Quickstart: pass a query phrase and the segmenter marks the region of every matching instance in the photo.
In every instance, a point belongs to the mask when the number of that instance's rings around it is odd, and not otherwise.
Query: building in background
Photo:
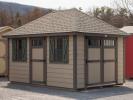
[[[126,73],[125,71],[126,75],[127,80],[128,79],[133,78],[133,26],[123,26],[125,27],[121,28],[121,30],[127,33],[128,33],[127,37],[126,37],[124,42],[125,44],[125,65]]]
[[[6,48],[7,44],[7,40],[1,36],[4,34],[5,34],[5,33],[13,30],[14,29],[8,26],[3,26],[5,27],[0,27],[0,76],[7,76],[8,72],[7,63],[7,55],[8,57],[7,52],[7,46]]]

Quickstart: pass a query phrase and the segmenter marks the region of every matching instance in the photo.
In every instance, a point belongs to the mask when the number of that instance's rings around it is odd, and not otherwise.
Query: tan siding
[[[2,42],[1,40],[0,42],[0,57],[4,57],[6,53],[6,48],[5,50],[6,46],[5,44],[4,41]]]
[[[12,41],[10,38],[9,43],[10,53],[9,51],[10,55],[9,66],[9,77],[10,81],[20,82],[29,83],[29,40],[28,38],[27,45],[27,62],[13,62],[12,59]]]
[[[108,48],[104,49],[104,59],[107,60],[114,60],[115,58],[115,49],[113,48]]]
[[[71,36],[69,36],[69,64],[53,64],[49,63],[49,36],[47,39],[47,85],[50,86],[62,87],[69,88],[73,88],[73,37]]]
[[[0,75],[7,75],[7,71],[6,60],[5,60],[7,56],[6,55],[6,39],[2,37],[3,34],[7,32],[8,31],[4,31],[0,32]]]
[[[100,63],[98,62],[94,62],[96,63],[89,63],[88,66],[89,66],[88,69],[88,82],[89,84],[98,83],[100,82],[100,73],[101,75],[100,67]]]
[[[89,48],[88,51],[88,60],[100,60],[100,48]]]
[[[0,74],[3,74],[6,70],[6,61],[2,58],[0,58]]]
[[[107,62],[105,63],[104,64],[104,82],[110,82],[115,81],[115,63],[113,62]]]
[[[77,88],[84,88],[85,87],[85,83],[83,82],[85,82],[84,77],[84,36],[79,36],[81,35],[77,36]]]
[[[44,77],[43,71],[43,67],[44,67],[42,62],[32,62],[32,81],[36,81],[40,82],[43,81],[43,75]]]
[[[41,59],[42,61],[43,57],[43,48],[33,48],[32,51],[32,59]]]
[[[123,62],[123,37],[119,37],[118,40],[118,83],[123,83],[123,73],[124,75],[123,71],[124,67]]]

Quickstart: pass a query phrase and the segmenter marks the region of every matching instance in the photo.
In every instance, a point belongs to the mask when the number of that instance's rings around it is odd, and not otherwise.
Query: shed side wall
[[[49,62],[49,36],[47,39],[47,85],[49,86],[62,87],[69,88],[73,88],[73,36],[69,36],[69,63],[67,64],[53,64]]]
[[[29,38],[27,41],[27,62],[13,62],[12,59],[12,39],[9,39],[9,49],[10,47],[9,56],[10,54],[9,59],[9,79],[10,81],[19,82],[29,83],[29,75],[30,77],[29,72]]]
[[[84,36],[80,35],[78,35],[77,38],[77,88],[84,88],[85,86],[85,82],[84,78],[85,80],[84,75],[84,67],[85,63],[84,65],[85,61],[84,56],[84,50],[85,52],[84,47]]]
[[[118,84],[119,84],[123,83],[124,77],[124,47],[123,49],[124,46],[123,41],[123,37],[119,37],[118,40],[118,81],[117,79]]]

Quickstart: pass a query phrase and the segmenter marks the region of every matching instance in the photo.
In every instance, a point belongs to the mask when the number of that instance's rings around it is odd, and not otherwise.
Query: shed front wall
[[[47,85],[50,86],[60,87],[69,88],[73,88],[73,36],[69,36],[69,63],[67,64],[53,64],[49,62],[49,37],[47,37]]]
[[[27,61],[25,62],[16,62],[12,61],[12,39],[9,39],[9,80],[14,82],[18,82],[29,83],[29,76],[30,78],[29,69],[29,39],[27,39]]]

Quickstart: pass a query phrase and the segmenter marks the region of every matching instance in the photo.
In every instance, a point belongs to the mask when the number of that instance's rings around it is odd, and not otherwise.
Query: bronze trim
[[[10,49],[9,45],[10,47],[9,43],[9,39],[7,39],[7,69],[8,77],[8,81],[10,81],[10,71],[9,67],[10,63]]]
[[[29,38],[29,75],[30,73],[29,77],[30,75],[29,80],[31,84],[32,82],[32,40],[33,39]]]
[[[92,33],[85,32],[71,31],[69,32],[61,32],[47,33],[42,33],[30,34],[16,35],[10,35],[2,36],[6,38],[19,37],[33,37],[46,36],[53,36],[66,35],[79,35],[92,36],[96,36],[101,37],[99,36],[104,37],[105,37],[106,34],[108,37],[113,37],[126,36],[126,35],[117,34],[113,34],[99,33],[94,33],[90,32]]]
[[[33,59],[30,61],[35,62],[46,62],[46,60],[42,59]]]
[[[74,35],[73,38],[73,87],[76,91],[77,87],[77,35]]]
[[[43,72],[44,76],[43,74],[44,82],[47,86],[47,37],[44,37],[43,44],[43,55],[44,57],[42,58],[46,60],[44,61],[43,62],[43,63],[44,68],[43,66],[44,71]]]

